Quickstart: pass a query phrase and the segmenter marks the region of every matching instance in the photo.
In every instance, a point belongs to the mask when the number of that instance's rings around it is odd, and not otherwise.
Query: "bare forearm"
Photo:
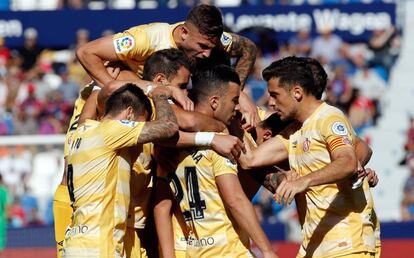
[[[178,124],[180,128],[185,131],[195,132],[200,131],[221,132],[225,129],[225,125],[221,122],[215,119],[201,113],[193,111],[187,111],[176,105],[174,105],[173,108],[174,112],[176,115]]]
[[[233,39],[231,55],[239,58],[235,68],[236,71],[239,75],[242,88],[244,85],[248,76],[252,70],[256,59],[257,49],[254,43],[248,39],[244,37],[234,34],[232,34]]]
[[[356,146],[355,151],[356,149],[356,154],[358,161],[362,164],[360,165],[365,166],[369,161],[372,155],[372,150],[364,141],[359,138],[357,138]]]
[[[253,207],[249,200],[245,197],[236,201],[235,204],[228,207],[232,215],[240,227],[245,231],[246,231],[249,236],[255,243],[262,252],[271,252],[272,248],[270,243],[260,225],[257,217]]]
[[[98,114],[97,113],[97,100],[99,92],[99,91],[94,90],[96,91],[92,91],[91,95],[88,98],[84,106],[83,107],[79,120],[79,124],[83,124],[86,119],[96,119]]]
[[[331,163],[325,167],[321,169],[311,173],[301,178],[302,179],[309,182],[308,187],[339,182],[344,179],[352,175],[357,168],[357,163],[356,158],[346,157],[342,157],[335,160]]]
[[[138,141],[139,143],[151,142],[155,140],[160,140],[169,138],[173,136],[177,133],[178,129],[177,119],[176,118],[170,104],[168,102],[168,96],[163,94],[157,95],[152,98],[153,99],[156,111],[156,120],[151,122],[146,123],[139,136]]]
[[[105,67],[102,59],[92,53],[88,53],[85,49],[83,52],[81,48],[80,50],[77,51],[77,57],[79,61],[84,68],[85,70],[91,78],[95,80],[98,85],[103,86],[113,80],[113,79],[107,71]]]

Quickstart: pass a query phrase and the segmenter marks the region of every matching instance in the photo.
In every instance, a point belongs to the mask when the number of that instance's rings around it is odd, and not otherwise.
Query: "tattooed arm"
[[[232,33],[232,44],[230,53],[231,57],[237,57],[238,59],[235,69],[239,75],[241,83],[242,88],[244,88],[245,83],[248,76],[252,70],[255,62],[256,58],[257,49],[254,43],[250,40],[242,36]]]
[[[171,104],[168,103],[168,99],[171,94],[171,90],[166,87],[157,87],[152,93],[152,98],[154,102],[155,106],[156,114],[156,120],[146,123],[143,128],[138,139],[138,143],[145,143],[169,138],[175,135],[178,131],[178,127],[177,120],[171,107]]]

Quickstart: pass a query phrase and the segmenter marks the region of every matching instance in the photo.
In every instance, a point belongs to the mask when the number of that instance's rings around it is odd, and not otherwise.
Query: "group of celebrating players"
[[[94,81],[82,89],[77,101],[65,142],[65,172],[54,198],[55,233],[59,257],[150,257],[255,257],[250,248],[250,241],[254,242],[264,258],[277,257],[269,240],[262,229],[250,200],[262,186],[273,192],[275,201],[286,205],[296,201],[303,238],[297,257],[380,257],[379,227],[370,190],[379,181],[374,171],[364,168],[372,153],[369,147],[357,137],[343,113],[320,100],[328,79],[323,67],[312,58],[289,57],[276,61],[263,70],[263,78],[268,82],[269,112],[257,108],[242,89],[255,61],[257,48],[250,40],[236,34],[224,32],[221,11],[214,6],[200,5],[191,9],[185,21],[174,24],[154,23],[133,27],[121,33],[91,41],[77,50],[77,58]],[[229,63],[235,59],[234,69]]]

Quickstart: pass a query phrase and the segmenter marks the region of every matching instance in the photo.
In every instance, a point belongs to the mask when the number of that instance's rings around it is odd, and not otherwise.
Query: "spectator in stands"
[[[253,68],[253,71],[246,83],[246,86],[245,91],[247,91],[249,95],[255,103],[256,105],[264,107],[267,103],[268,99],[267,86],[266,82],[262,79],[261,72],[263,69],[262,62],[262,58],[257,58],[255,64]]]
[[[80,10],[81,9],[85,8],[85,1],[83,0],[63,0],[65,8],[72,9]]]
[[[375,106],[373,102],[368,98],[360,93],[360,89],[353,89],[353,100],[349,109],[348,114],[349,120],[355,131],[357,135],[361,135],[361,134],[365,128],[372,126],[375,112]]]
[[[13,125],[13,134],[18,135],[25,135],[36,134],[38,130],[38,123],[36,119],[32,114],[28,114],[25,108],[17,108],[17,111],[15,111],[16,115],[14,116]]]
[[[405,221],[413,221],[414,219],[414,156],[411,156],[408,161],[408,166],[410,170],[410,175],[405,184],[404,187],[403,199],[401,203],[401,210],[402,220]]]
[[[289,40],[289,44],[290,52],[294,55],[298,56],[305,57],[309,56],[312,46],[312,40],[310,37],[309,29],[307,28],[301,28],[296,35]]]
[[[11,55],[10,50],[6,47],[4,38],[0,36],[0,78],[3,76],[5,76],[7,71],[6,68],[7,64],[11,57]]]
[[[330,82],[327,88],[327,102],[331,104],[336,106],[346,113],[349,107],[352,94],[352,86],[345,72],[345,67],[340,65],[340,66],[335,67],[334,74],[334,78]]]
[[[374,53],[373,57],[370,61],[371,66],[379,65],[385,67],[388,73],[395,62],[395,61],[399,53],[400,45],[401,45],[400,38],[396,29],[393,25],[387,29],[381,30],[374,30],[372,35],[369,41],[369,46]]]
[[[408,164],[407,163],[408,159],[414,155],[414,117],[410,117],[409,120],[409,127],[406,132],[406,137],[404,145],[405,155],[399,164],[402,165]]]
[[[374,109],[373,119],[373,123],[376,124],[376,119],[380,114],[380,99],[385,92],[386,88],[386,83],[378,74],[374,69],[368,68],[365,64],[357,70],[351,79],[353,88],[358,89],[360,93],[360,95],[367,98],[373,103]]]
[[[16,196],[15,196],[11,205],[9,214],[10,220],[10,226],[14,228],[20,228],[26,226],[27,222],[26,219],[26,215],[20,203],[20,199]]]
[[[33,68],[36,63],[39,56],[42,51],[42,50],[37,44],[37,33],[36,29],[32,28],[27,28],[24,32],[24,37],[25,39],[23,48],[22,48],[18,50],[19,54],[22,59],[22,63],[21,66],[25,72]]]
[[[76,99],[79,93],[80,88],[79,84],[78,84],[70,78],[68,68],[65,66],[63,66],[58,69],[58,73],[60,76],[62,80],[61,84],[59,85],[58,90],[62,96],[63,97],[63,101],[71,103],[73,103]]]
[[[335,61],[339,58],[339,52],[342,45],[342,39],[336,35],[332,33],[332,29],[328,27],[322,27],[317,31],[321,34],[315,38],[312,44],[311,56],[319,60],[323,64],[328,64]]]

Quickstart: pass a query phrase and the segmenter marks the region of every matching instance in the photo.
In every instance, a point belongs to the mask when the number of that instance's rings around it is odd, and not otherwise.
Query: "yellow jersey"
[[[173,191],[178,202],[190,233],[187,240],[187,257],[253,257],[249,250],[249,239],[246,233],[239,228],[229,212],[228,213],[221,197],[215,181],[216,177],[226,174],[232,174],[237,175],[237,166],[230,161],[211,150],[195,149],[187,149],[185,150],[175,151],[176,156],[169,154],[167,159],[159,159],[159,175],[164,176],[169,175],[172,181],[173,186]],[[174,170],[176,173],[169,173]]]
[[[342,183],[328,184],[311,187],[303,194],[299,195],[297,199],[298,212],[302,226],[303,241],[297,257],[315,257],[320,258],[335,257],[360,252],[375,252],[374,226],[369,215],[373,211],[365,186],[352,190],[350,183],[345,181]],[[354,148],[355,134],[348,120],[340,110],[323,102],[303,124],[301,128],[290,136],[288,141],[282,137],[278,136],[285,144],[288,150],[290,168],[302,177],[326,166],[331,163],[330,153],[339,148]]]
[[[130,184],[131,192],[131,200],[128,217],[128,222],[127,226],[134,228],[143,229],[148,215],[149,204],[153,185],[153,181],[151,171],[153,163],[152,160],[153,151],[154,147],[153,143],[147,143],[143,144],[143,148],[137,159],[133,165],[133,171],[131,174]]]
[[[77,129],[80,116],[86,101],[90,94],[91,94],[93,86],[93,83],[89,83],[81,90],[80,94],[76,100],[74,106],[73,114],[72,114],[68,128],[65,139],[64,148],[64,157],[66,157],[69,151],[69,147],[71,143],[72,139],[72,136],[76,129]]]
[[[63,250],[63,257],[124,257],[123,238],[125,234],[130,196],[130,188],[129,184],[132,166],[142,149],[142,145],[137,145],[138,138],[145,124],[144,122],[136,122],[125,120],[105,120],[101,122],[88,120],[75,131],[67,158],[68,187],[72,204],[74,210],[71,223],[66,232]]]
[[[113,45],[116,53],[119,59],[127,64],[132,71],[137,72],[138,76],[142,78],[143,68],[145,61],[150,55],[159,50],[173,48],[178,48],[173,37],[173,32],[176,27],[184,23],[183,21],[175,24],[161,23],[153,23],[136,26],[129,29],[123,32],[115,34],[113,37]],[[224,32],[220,39],[222,47],[226,52],[230,52],[232,41],[232,35]]]

